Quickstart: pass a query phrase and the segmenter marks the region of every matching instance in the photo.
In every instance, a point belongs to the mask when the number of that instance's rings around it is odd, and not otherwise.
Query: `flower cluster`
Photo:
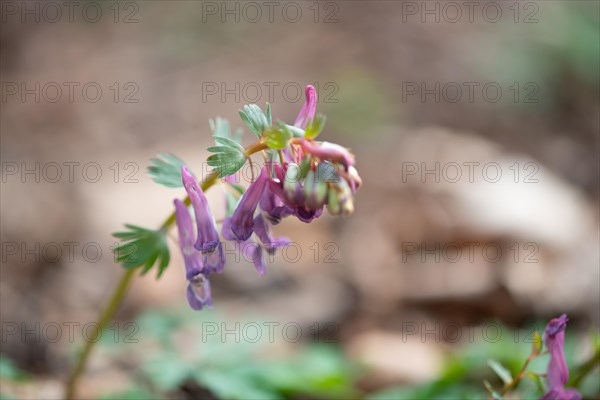
[[[258,108],[249,108],[258,123],[249,125],[259,137],[259,142],[252,147],[263,153],[265,163],[259,174],[245,191],[238,187],[243,192],[232,213],[222,220],[220,236],[206,198],[200,186],[185,165],[181,169],[182,181],[194,212],[196,230],[186,203],[175,199],[175,213],[179,234],[180,249],[183,255],[188,283],[187,296],[190,306],[197,311],[212,304],[209,276],[215,272],[220,273],[224,270],[225,260],[221,239],[233,242],[242,251],[248,251],[258,273],[262,275],[266,272],[264,252],[272,254],[279,248],[290,243],[289,239],[284,237],[274,238],[271,234],[271,226],[277,224],[285,217],[293,216],[307,223],[321,216],[325,207],[333,215],[350,215],[354,209],[353,196],[362,183],[354,166],[355,162],[354,156],[344,147],[331,143],[314,140],[322,128],[325,118],[315,114],[317,99],[315,87],[306,86],[306,101],[293,126],[282,124],[271,126],[269,107],[266,118]],[[230,154],[234,156],[238,145],[230,140],[221,138],[222,147],[214,147],[223,154],[212,159],[219,163]],[[230,174],[226,173],[224,182],[231,185]],[[232,170],[221,165],[219,172]],[[248,151],[242,155],[249,159]],[[236,169],[241,166],[236,160]]]

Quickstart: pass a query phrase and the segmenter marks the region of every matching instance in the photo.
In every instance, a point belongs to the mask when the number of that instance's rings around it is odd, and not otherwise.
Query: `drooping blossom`
[[[271,224],[275,225],[279,223],[284,218],[290,215],[294,214],[294,211],[289,207],[284,204],[280,197],[275,194],[271,188],[270,181],[266,186],[264,191],[259,202],[260,209],[264,212],[265,218],[267,218]]]
[[[539,400],[580,400],[582,397],[580,393],[574,389],[570,388],[565,388],[569,378],[569,373],[565,358],[564,349],[565,331],[568,320],[567,314],[563,314],[559,317],[551,320],[546,327],[543,338],[545,344],[550,354],[550,360],[548,365],[547,374],[548,392]]]
[[[182,180],[194,211],[197,229],[197,239],[195,244],[195,248],[202,252],[204,266],[211,272],[222,272],[225,262],[223,250],[216,227],[216,224],[209,207],[208,202],[202,190],[193,176],[184,165],[182,168]]]
[[[262,243],[269,254],[273,254],[277,248],[285,246],[291,243],[289,239],[285,237],[273,238],[271,234],[270,223],[261,213],[254,218],[254,231],[259,239]]]
[[[260,204],[268,220],[275,224],[285,216],[294,215],[301,221],[308,223],[321,216],[325,205],[331,215],[350,215],[354,210],[353,197],[362,182],[354,166],[355,160],[354,156],[348,149],[333,143],[317,141],[300,137],[292,140],[289,147],[280,153],[280,159],[271,161],[269,165],[269,181]],[[306,86],[306,101],[296,120],[295,126],[304,129],[309,121],[315,118],[317,95],[313,86]]]
[[[267,162],[258,176],[245,191],[233,181],[233,175],[226,176],[224,181],[242,194],[240,199],[229,193],[226,202],[226,217],[222,220],[220,232],[223,240],[233,243],[246,258],[250,257],[256,269],[262,276],[266,271],[265,254],[274,254],[277,249],[291,243],[287,237],[272,237],[271,228],[284,218],[292,216],[303,222],[308,223],[321,216],[325,208],[333,215],[350,215],[354,210],[354,195],[362,183],[355,166],[355,156],[347,149],[334,143],[315,141],[317,125],[322,128],[322,117],[319,124],[308,126],[316,117],[317,92],[310,84],[305,90],[306,100],[295,121],[293,130],[288,126],[289,139],[281,151],[270,150],[262,154]],[[186,275],[189,282],[187,294],[189,303],[195,310],[211,304],[209,277],[211,273],[223,271],[225,263],[223,248],[215,220],[212,215],[202,189],[186,167],[182,167],[182,179],[195,215],[197,233],[195,238],[189,211],[182,202],[176,201],[176,216],[180,237],[180,242],[186,266]],[[270,146],[265,133],[257,144],[263,146]],[[307,126],[311,129],[312,134],[305,137]]]
[[[259,176],[249,187],[245,192],[231,218],[231,231],[235,236],[238,241],[245,241],[251,236],[253,232],[254,214],[264,190],[267,182],[266,168],[263,168]]]
[[[265,188],[268,178],[266,170],[264,166],[259,176],[250,186],[246,191],[239,202],[232,216],[224,219],[222,226],[222,232],[224,239],[235,242],[246,258],[250,258],[259,274],[262,275],[266,272],[266,267],[263,256],[263,246],[270,255],[274,253],[276,248],[284,246],[290,243],[289,239],[285,238],[279,238],[273,239],[270,234],[270,222],[260,214],[255,217],[255,212],[260,201],[263,197]],[[254,232],[263,245],[262,246],[250,239]]]
[[[179,237],[179,245],[184,259],[186,278],[188,280],[187,295],[188,302],[193,309],[200,310],[204,307],[212,305],[210,285],[207,275],[208,271],[204,267],[201,257],[201,253],[194,247],[195,242],[193,222],[188,209],[184,203],[177,198],[174,202],[176,210],[175,213]]]

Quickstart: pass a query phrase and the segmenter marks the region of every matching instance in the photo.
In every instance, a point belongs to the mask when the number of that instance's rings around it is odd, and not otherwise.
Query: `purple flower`
[[[225,261],[221,242],[220,242],[215,222],[208,205],[208,202],[202,190],[194,178],[184,165],[182,168],[182,180],[191,202],[195,214],[197,229],[197,240],[194,247],[202,253],[204,257],[203,261],[206,269],[210,272],[223,272]]]
[[[249,238],[255,233],[269,253],[273,254],[278,247],[285,246],[291,242],[286,238],[279,238],[273,239],[270,234],[270,219],[280,221],[281,218],[291,212],[274,193],[265,190],[269,179],[266,168],[262,168],[259,178],[251,184],[242,197],[231,217],[225,218],[222,225],[222,234],[224,239],[234,241],[246,258],[249,256],[261,276],[267,271],[263,255],[263,247]],[[261,209],[265,215],[261,214],[253,216],[260,201]]]
[[[264,190],[268,179],[266,169],[263,167],[259,176],[249,187],[243,195],[234,212],[231,218],[230,230],[238,241],[245,241],[253,234],[253,228],[254,214]],[[224,231],[224,237],[229,240],[228,237],[230,237],[229,232]]]
[[[303,190],[301,185],[298,186],[297,190],[292,193],[284,189],[284,184],[279,181],[275,181],[271,180],[269,183],[270,189],[276,196],[282,200],[284,204],[289,210],[285,210],[286,214],[289,211],[303,222],[308,223],[322,214],[322,209],[316,210],[310,210],[305,207]]]
[[[238,247],[238,251],[243,254],[246,259],[250,258],[254,264],[255,268],[260,275],[264,275],[266,271],[266,266],[263,259],[261,246],[251,240],[239,240],[232,230],[232,218],[228,217],[223,221],[222,228],[222,232],[223,236],[226,240],[235,242],[236,247]]]
[[[306,101],[296,119],[294,126],[304,129],[309,121],[313,119],[315,115],[316,110],[317,98],[316,90],[312,85],[308,85],[305,90]]]
[[[178,228],[180,248],[184,259],[186,274],[186,278],[189,282],[187,290],[187,298],[190,305],[194,310],[200,310],[205,306],[212,306],[212,301],[210,291],[210,285],[206,275],[209,271],[205,270],[199,252],[195,249],[194,244],[195,240],[194,235],[194,229],[192,219],[188,210],[184,203],[177,198],[174,202],[176,210],[176,223]]]
[[[274,225],[278,224],[281,220],[283,218],[294,214],[294,211],[290,207],[286,206],[283,202],[273,191],[271,187],[271,181],[266,186],[264,191],[259,202],[260,209],[263,211],[264,215],[269,221],[270,223]]]
[[[210,307],[213,305],[212,302],[211,292],[209,280],[204,274],[200,273],[193,277],[189,282],[186,294],[188,302],[191,308],[195,310],[200,310],[205,307]]]
[[[565,389],[564,386],[568,383],[569,374],[565,358],[564,351],[565,330],[568,319],[567,314],[563,314],[559,317],[551,320],[546,327],[543,338],[546,346],[550,355],[550,361],[548,365],[547,376],[547,380],[549,388],[548,392],[540,400],[578,400],[582,398],[580,394],[574,389]]]
[[[260,214],[254,218],[254,225],[253,229],[257,236],[270,254],[274,254],[277,248],[288,245],[291,241],[285,237],[276,238],[272,238],[270,230],[270,223]]]

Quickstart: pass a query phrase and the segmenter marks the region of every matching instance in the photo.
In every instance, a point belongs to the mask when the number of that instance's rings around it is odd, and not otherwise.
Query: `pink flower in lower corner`
[[[543,338],[545,344],[550,354],[550,360],[547,372],[548,392],[539,400],[581,400],[582,396],[577,390],[563,387],[567,384],[569,377],[569,373],[565,358],[564,349],[565,331],[568,320],[567,314],[562,314],[560,317],[552,319],[546,327]]]

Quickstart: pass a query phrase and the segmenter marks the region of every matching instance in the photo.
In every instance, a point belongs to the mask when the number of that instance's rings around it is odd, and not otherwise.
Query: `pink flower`
[[[547,379],[549,390],[540,400],[579,400],[582,398],[581,394],[574,389],[565,389],[564,386],[568,383],[569,374],[564,353],[564,349],[565,331],[568,319],[567,314],[563,314],[559,317],[551,320],[546,327],[543,338],[551,358],[548,366],[547,375]]]
[[[316,112],[317,96],[315,88],[311,85],[307,85],[305,91],[306,101],[296,119],[294,126],[304,129],[309,121],[313,119]]]

